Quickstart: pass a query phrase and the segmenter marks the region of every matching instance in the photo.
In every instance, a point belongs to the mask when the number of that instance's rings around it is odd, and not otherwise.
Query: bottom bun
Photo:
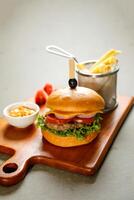
[[[78,146],[90,143],[91,141],[95,139],[98,134],[98,132],[94,132],[90,134],[84,139],[80,140],[78,139],[74,136],[61,136],[51,133],[53,132],[46,131],[44,131],[42,132],[45,139],[52,144],[57,146],[64,147],[71,147]]]

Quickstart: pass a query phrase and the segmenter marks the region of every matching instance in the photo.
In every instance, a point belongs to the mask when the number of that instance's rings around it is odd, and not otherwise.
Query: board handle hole
[[[3,168],[3,171],[6,173],[10,173],[14,172],[18,169],[18,165],[15,163],[10,163],[6,164]]]

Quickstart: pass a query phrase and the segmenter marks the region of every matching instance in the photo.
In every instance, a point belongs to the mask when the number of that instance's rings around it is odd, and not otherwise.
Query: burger
[[[93,90],[88,88],[82,87],[77,87],[74,89],[72,89],[68,88],[56,90],[48,97],[46,106],[49,110],[42,116],[38,116],[37,123],[38,127],[40,127],[43,135],[46,140],[54,145],[64,147],[70,147],[83,145],[89,143],[96,138],[101,129],[101,122],[102,118],[100,113],[102,113],[105,105],[103,98],[97,93]]]

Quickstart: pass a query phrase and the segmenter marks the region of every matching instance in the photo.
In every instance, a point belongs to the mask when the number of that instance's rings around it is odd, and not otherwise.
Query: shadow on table
[[[86,176],[79,174],[74,173],[67,171],[59,169],[53,168],[52,168],[48,166],[41,165],[39,164],[34,166],[32,171],[34,172],[41,171],[48,174],[49,175],[51,175],[55,181],[56,182],[60,181],[66,183],[66,184],[70,184],[71,181],[71,185],[75,184],[79,185],[78,184],[84,183],[89,184],[94,184],[96,181],[99,174],[100,169],[95,175],[90,176]]]
[[[99,170],[95,175],[91,176],[85,176],[66,171],[53,168],[51,168],[51,167],[38,164],[32,168],[32,171],[30,167],[29,171],[31,171],[31,173],[37,172],[38,171],[46,173],[49,175],[50,174],[54,178],[56,182],[60,180],[61,181],[65,184],[69,186],[71,182],[72,187],[74,184],[74,186],[83,183],[89,184],[93,184],[95,183],[99,173]],[[3,196],[5,196],[15,192],[22,186],[24,179],[22,181],[15,185],[11,186],[0,186],[0,197]],[[24,178],[26,178],[25,176]]]
[[[14,192],[18,189],[19,189],[22,183],[23,183],[21,180],[21,182],[17,184],[12,186],[7,186],[9,187],[5,186],[7,187],[3,186],[0,186],[0,199],[1,197],[1,196],[5,196],[10,194]]]
[[[8,195],[15,191],[19,188],[20,188],[20,187],[22,183],[22,180],[21,182],[13,186],[7,186],[9,187],[1,186],[0,184],[0,198],[1,200],[1,196]],[[5,161],[10,158],[10,156],[6,154],[0,153],[0,164],[1,164]]]

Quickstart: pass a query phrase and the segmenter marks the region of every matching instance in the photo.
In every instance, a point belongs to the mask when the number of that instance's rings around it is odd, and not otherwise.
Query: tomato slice
[[[49,114],[48,116],[47,114],[46,121],[46,122],[56,124],[64,124],[69,122],[73,120],[71,119],[62,119],[56,118],[54,114]]]
[[[46,122],[54,124],[63,124],[71,122],[75,122],[79,123],[90,124],[94,121],[94,117],[90,118],[82,118],[76,117],[68,119],[62,119],[56,118],[54,114],[48,114],[46,118]]]

